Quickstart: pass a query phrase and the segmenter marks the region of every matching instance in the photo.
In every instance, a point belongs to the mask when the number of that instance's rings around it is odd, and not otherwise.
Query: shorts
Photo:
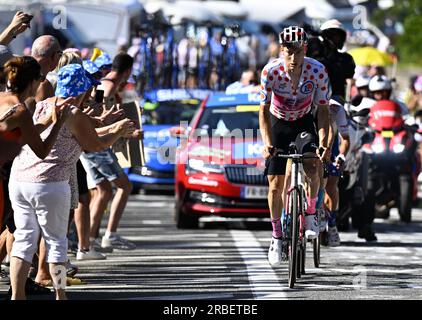
[[[117,158],[111,149],[107,149],[106,151],[91,153],[82,153],[80,159],[83,166],[87,173],[87,183],[89,189],[93,189],[98,185],[105,180],[112,182],[121,176],[125,174],[123,170],[118,162]]]
[[[300,119],[295,121],[285,121],[277,118],[271,114],[270,116],[271,126],[272,143],[275,148],[283,150],[286,155],[289,151],[289,147],[292,142],[295,142],[299,134],[306,132],[308,134],[307,141],[302,147],[301,149],[302,154],[309,153],[313,153],[315,154],[318,148],[318,136],[313,115],[310,113]],[[267,173],[269,175],[285,175],[286,169],[287,159],[276,158],[270,158],[266,161]]]
[[[47,262],[56,264],[68,261],[67,254],[68,245],[67,234],[70,205],[70,187],[68,181],[53,183],[33,183],[10,181],[9,186],[10,198],[14,212],[14,217],[16,228],[14,235],[15,239],[11,255],[32,263],[32,259],[37,250],[40,235],[44,237],[47,254]]]

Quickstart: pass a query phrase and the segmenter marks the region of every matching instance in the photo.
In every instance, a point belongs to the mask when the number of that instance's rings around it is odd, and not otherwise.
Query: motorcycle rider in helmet
[[[371,78],[369,85],[369,90],[371,95],[373,99],[377,101],[386,100],[391,100],[399,104],[401,109],[402,115],[405,121],[409,115],[409,110],[407,106],[403,103],[393,98],[392,92],[393,90],[392,81],[387,77],[383,75],[379,75]]]

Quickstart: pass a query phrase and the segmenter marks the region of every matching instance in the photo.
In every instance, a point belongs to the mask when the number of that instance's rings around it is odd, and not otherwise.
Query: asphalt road
[[[399,224],[397,212],[393,211],[390,220],[376,220],[375,228],[379,242],[370,244],[358,239],[355,231],[341,234],[342,246],[335,248],[322,248],[320,269],[314,268],[311,249],[308,245],[307,274],[298,280],[294,289],[289,289],[287,283],[287,265],[274,269],[267,263],[267,252],[271,234],[269,222],[246,221],[203,222],[200,230],[177,230],[173,216],[173,196],[145,196],[139,195],[131,198],[126,210],[119,230],[120,234],[136,243],[138,249],[131,251],[115,251],[104,261],[88,261],[75,263],[81,268],[77,276],[85,281],[85,285],[68,287],[69,298],[75,300],[98,299],[147,300],[229,300],[248,299],[330,300],[391,299],[422,299],[422,210],[414,209],[414,223],[407,225]],[[6,293],[8,286],[0,284],[0,297]],[[52,297],[31,297],[31,299],[49,299]]]

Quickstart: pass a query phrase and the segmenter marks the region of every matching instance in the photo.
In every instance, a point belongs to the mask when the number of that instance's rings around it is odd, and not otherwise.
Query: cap
[[[330,29],[338,29],[344,31],[346,31],[345,30],[341,22],[335,19],[333,19],[326,21],[320,28],[321,32],[322,31]]]

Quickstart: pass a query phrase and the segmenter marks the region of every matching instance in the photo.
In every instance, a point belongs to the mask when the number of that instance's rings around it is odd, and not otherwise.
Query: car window
[[[250,108],[242,109],[236,106],[231,107],[217,108],[209,108],[205,110],[198,124],[198,129],[203,131],[202,134],[207,134],[210,136],[226,136],[232,134],[230,133],[239,128],[244,134],[246,129],[257,131],[259,128],[259,121],[258,106],[255,111]]]
[[[143,124],[150,125],[177,125],[181,122],[190,122],[193,117],[199,106],[200,102],[192,100],[193,101],[179,101],[154,103],[149,103],[148,109],[144,108],[142,119]]]

